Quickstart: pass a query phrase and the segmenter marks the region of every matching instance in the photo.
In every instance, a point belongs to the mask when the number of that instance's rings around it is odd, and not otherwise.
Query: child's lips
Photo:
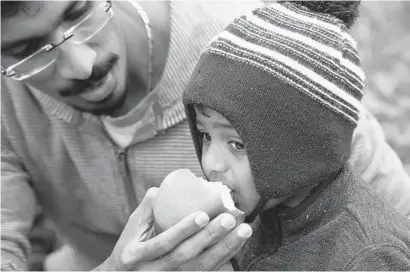
[[[237,200],[237,196],[235,192],[236,191],[231,190],[231,191],[230,193],[232,198],[234,202],[235,207],[239,209]]]
[[[236,197],[233,190],[232,192],[231,190],[230,194],[232,198],[236,205]]]
[[[238,202],[237,195],[236,191],[229,186],[224,182],[219,179],[212,179],[208,181],[213,182],[221,182],[231,190],[230,193],[230,195],[233,200],[234,204],[237,209],[239,209],[238,204],[239,204]]]

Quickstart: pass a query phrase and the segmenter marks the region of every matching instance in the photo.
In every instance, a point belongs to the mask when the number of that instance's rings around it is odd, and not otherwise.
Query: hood
[[[331,58],[306,43],[304,49],[299,45],[306,42],[299,32],[293,39],[285,39],[273,31],[284,24],[293,24],[284,28],[294,27],[294,23],[288,20],[272,20],[276,11],[284,12],[289,5],[289,14],[294,14],[296,10],[294,5],[274,4],[254,11],[237,19],[212,41],[203,52],[183,95],[183,100],[197,154],[201,162],[202,145],[199,133],[196,128],[194,105],[200,105],[211,108],[221,114],[230,122],[244,142],[252,173],[258,193],[266,199],[286,196],[309,186],[333,179],[343,168],[349,156],[353,131],[357,123],[361,105],[360,101],[364,77],[361,71],[357,54],[353,54],[351,39],[346,39],[346,34],[332,34],[332,39],[339,39],[337,50],[341,50],[341,54],[335,54],[339,59]],[[314,27],[303,25],[297,28],[313,29],[308,39],[324,33],[320,28],[315,32]],[[336,27],[341,31],[346,29],[336,20],[332,20],[332,28]],[[318,67],[316,61],[321,58],[325,59],[322,66]],[[314,16],[303,10],[300,16]],[[345,55],[346,47],[350,53]],[[286,42],[289,48],[285,49]]]

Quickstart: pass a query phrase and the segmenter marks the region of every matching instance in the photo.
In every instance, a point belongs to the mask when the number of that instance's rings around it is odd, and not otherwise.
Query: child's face
[[[255,188],[246,152],[242,141],[236,131],[224,117],[210,108],[196,109],[196,121],[197,129],[200,131],[203,143],[202,156],[202,166],[206,176],[211,181],[220,181],[232,190],[236,206],[248,216],[256,206],[260,198]]]

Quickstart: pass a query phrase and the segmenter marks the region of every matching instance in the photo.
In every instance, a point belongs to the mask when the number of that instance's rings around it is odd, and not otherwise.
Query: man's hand
[[[246,224],[241,224],[235,228],[236,222],[233,216],[229,214],[221,214],[210,222],[208,216],[203,212],[198,212],[191,214],[169,229],[154,237],[154,218],[152,204],[157,192],[157,188],[150,188],[141,203],[131,216],[118,241],[110,257],[95,270],[174,270],[178,269],[197,270],[217,270],[233,256],[242,246],[252,233],[250,226]]]

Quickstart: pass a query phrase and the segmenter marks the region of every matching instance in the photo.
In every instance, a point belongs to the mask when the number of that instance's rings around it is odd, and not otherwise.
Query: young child
[[[353,172],[347,163],[353,131],[359,119],[364,78],[354,40],[347,32],[357,15],[358,2],[281,2],[266,6],[235,20],[206,47],[192,76],[183,98],[198,156],[205,174],[210,181],[221,181],[232,189],[236,206],[245,212],[248,222],[253,221],[254,234],[244,246],[239,263],[241,270],[410,270],[410,221],[397,213],[387,204],[380,200],[374,191]]]

